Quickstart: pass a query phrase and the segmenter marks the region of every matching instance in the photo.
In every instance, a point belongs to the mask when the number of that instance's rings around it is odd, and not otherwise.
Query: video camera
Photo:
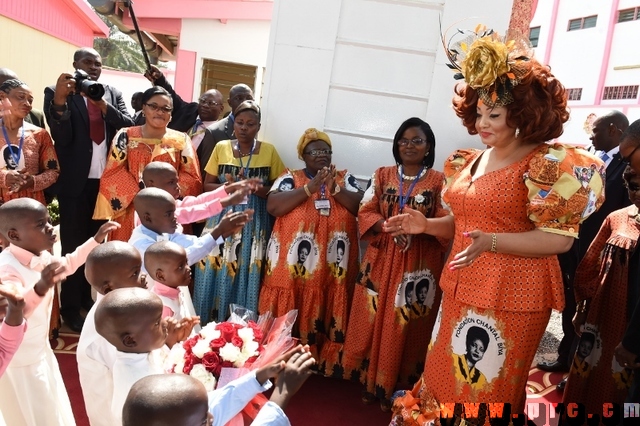
[[[89,75],[85,71],[81,70],[76,70],[73,76],[76,82],[76,94],[84,93],[88,97],[93,100],[97,101],[102,99],[105,93],[105,90],[103,85],[97,82],[90,80]]]

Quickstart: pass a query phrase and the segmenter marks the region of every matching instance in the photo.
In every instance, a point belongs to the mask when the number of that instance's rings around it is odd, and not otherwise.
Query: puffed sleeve
[[[441,197],[442,206],[447,210],[451,210],[449,209],[446,198],[446,193],[449,187],[461,170],[481,153],[481,150],[473,149],[467,149],[463,150],[457,150],[445,160],[443,171],[444,169],[444,184],[442,188]]]
[[[524,174],[524,182],[528,189],[528,200],[527,213],[529,218],[535,225],[537,229],[547,232],[569,236],[577,238],[580,224],[601,206],[604,200],[605,167],[602,161],[584,150],[556,143],[542,145],[531,158],[528,171]]]
[[[286,192],[295,189],[295,183],[293,175],[289,169],[285,169],[282,173],[274,182],[269,192],[269,193],[278,192]]]

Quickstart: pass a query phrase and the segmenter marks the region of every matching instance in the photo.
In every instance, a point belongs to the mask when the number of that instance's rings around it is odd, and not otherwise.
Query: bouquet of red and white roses
[[[228,373],[220,386],[231,380],[272,361],[295,345],[296,340],[291,337],[291,329],[297,316],[297,311],[292,311],[282,317],[275,319],[269,314],[261,316],[257,323],[247,318],[256,315],[242,307],[232,307],[233,312],[229,321],[218,323],[212,322],[203,327],[199,333],[183,342],[174,345],[167,358],[165,370],[170,373],[180,373],[190,375],[203,383],[208,392],[215,389],[221,377]],[[225,370],[230,368],[236,371]]]

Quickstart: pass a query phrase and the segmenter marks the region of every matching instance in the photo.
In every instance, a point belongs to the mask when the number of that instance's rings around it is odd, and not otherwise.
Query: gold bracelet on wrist
[[[306,183],[303,187],[304,190],[308,197],[311,197],[312,194],[309,189],[307,184]]]
[[[497,251],[497,237],[496,233],[492,233],[491,236],[491,246],[490,251],[494,253],[498,252]]]

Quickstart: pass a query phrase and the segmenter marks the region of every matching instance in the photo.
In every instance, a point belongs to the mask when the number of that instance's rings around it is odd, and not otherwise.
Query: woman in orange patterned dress
[[[623,337],[633,309],[623,302],[628,299],[629,270],[633,270],[632,254],[636,249],[640,231],[640,177],[629,166],[622,175],[627,187],[632,205],[614,212],[607,217],[576,271],[574,289],[579,308],[574,318],[577,335],[582,335],[563,395],[563,403],[578,402],[584,404],[586,413],[602,413],[603,403],[624,403],[632,381],[633,370],[619,364],[614,357],[614,349]]]
[[[47,130],[35,126],[23,120],[31,111],[33,99],[32,92],[26,84],[17,79],[5,80],[0,89],[11,102],[12,106],[9,114],[1,118],[0,147],[0,199],[0,204],[16,198],[30,197],[46,205],[44,190],[52,185],[57,181],[59,174],[59,166],[52,140]]]
[[[267,200],[267,211],[277,218],[267,248],[267,264],[266,273],[260,292],[259,313],[270,311],[276,316],[281,316],[293,309],[298,309],[298,317],[294,333],[300,338],[301,343],[309,345],[320,366],[327,353],[334,353],[344,341],[350,301],[358,268],[359,252],[356,217],[359,203],[363,194],[356,179],[346,170],[338,171],[331,165],[332,143],[327,134],[312,128],[305,131],[298,143],[298,157],[305,162],[305,168],[298,170],[286,170],[275,180]]]
[[[390,398],[397,385],[410,386],[418,380],[422,371],[430,333],[435,321],[441,293],[436,286],[444,263],[444,253],[449,242],[426,235],[413,236],[399,235],[395,237],[381,232],[383,221],[401,212],[405,206],[410,206],[426,217],[438,217],[447,214],[441,207],[440,194],[444,177],[442,173],[431,169],[435,156],[435,137],[429,125],[419,118],[410,118],[403,123],[395,134],[392,151],[397,165],[379,168],[373,176],[358,213],[358,225],[361,237],[369,242],[356,282],[346,338],[342,351],[327,361],[326,374],[335,377],[358,380],[366,386],[362,402],[371,403],[378,399],[384,412],[390,409]]]
[[[434,404],[503,402],[510,404],[511,413],[523,414],[525,404],[525,388],[529,370],[553,308],[562,311],[564,304],[562,279],[556,254],[569,250],[582,221],[598,208],[604,198],[604,164],[583,150],[546,142],[559,136],[568,117],[565,89],[546,66],[526,57],[513,43],[506,43],[495,33],[479,27],[473,43],[464,50],[466,56],[459,69],[466,82],[457,86],[452,106],[470,134],[479,134],[486,150],[458,150],[445,161],[446,184],[442,198],[452,214],[442,218],[428,219],[412,210],[386,221],[384,230],[394,235],[400,232],[453,238],[452,248],[440,281],[443,294],[439,320],[434,329],[422,378],[411,391],[399,391],[394,401],[392,423],[406,425],[424,424],[438,415]],[[473,368],[481,372],[485,379],[472,383],[458,363],[465,356],[467,336],[475,327],[485,330],[490,338]]]
[[[146,165],[153,161],[162,161],[171,164],[178,172],[178,183],[183,196],[196,196],[203,192],[198,162],[189,137],[184,133],[166,128],[171,119],[172,99],[169,93],[163,88],[156,86],[144,92],[142,97],[143,107],[142,111],[146,119],[145,125],[120,129],[115,136],[104,173],[100,181],[100,188],[93,219],[108,219],[120,223],[121,227],[112,233],[111,238],[115,240],[129,241],[134,225],[134,212],[133,199],[142,186],[142,173]]]

